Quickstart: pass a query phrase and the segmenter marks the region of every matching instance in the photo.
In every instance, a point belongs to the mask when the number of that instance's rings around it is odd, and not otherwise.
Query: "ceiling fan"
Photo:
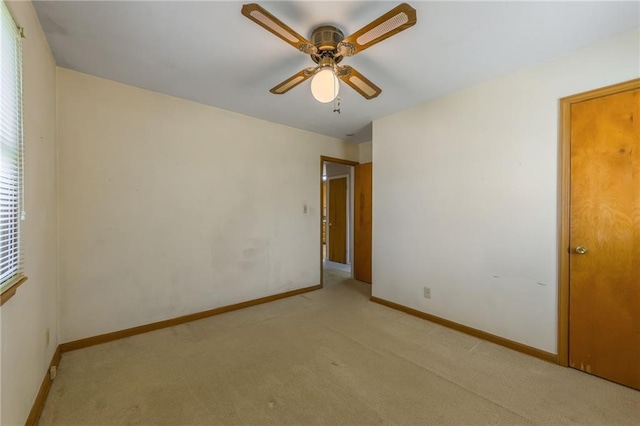
[[[276,94],[283,94],[312,77],[311,89],[314,96],[320,102],[331,102],[337,97],[339,90],[338,78],[368,100],[378,96],[382,90],[352,67],[348,65],[338,65],[344,57],[353,56],[374,45],[412,26],[417,22],[416,11],[406,3],[401,4],[346,38],[338,27],[326,25],[317,27],[311,32],[310,41],[300,35],[282,22],[259,5],[252,3],[243,5],[242,14],[302,52],[309,55],[317,66],[304,69],[272,88],[270,92]]]

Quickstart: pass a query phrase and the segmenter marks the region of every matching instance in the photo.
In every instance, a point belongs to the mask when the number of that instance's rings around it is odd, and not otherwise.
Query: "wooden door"
[[[640,390],[640,88],[576,103],[571,106],[570,180],[569,331],[569,366]]]
[[[329,199],[328,207],[329,211],[328,216],[328,260],[340,263],[347,263],[347,178],[329,179],[329,189],[328,193]]]
[[[355,166],[355,179],[354,190],[355,194],[354,207],[354,252],[353,275],[356,280],[372,283],[372,162]]]

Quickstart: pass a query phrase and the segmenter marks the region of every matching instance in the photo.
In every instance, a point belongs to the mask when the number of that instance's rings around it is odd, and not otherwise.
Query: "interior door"
[[[328,195],[329,199],[328,208],[329,211],[328,216],[328,258],[330,261],[347,264],[347,177],[329,179],[329,186]]]
[[[355,194],[354,207],[354,253],[353,274],[355,279],[363,282],[372,283],[372,163],[366,163],[355,166],[355,177],[354,190]]]
[[[576,103],[571,106],[571,156],[569,294],[569,366],[640,390],[640,90],[636,89]]]

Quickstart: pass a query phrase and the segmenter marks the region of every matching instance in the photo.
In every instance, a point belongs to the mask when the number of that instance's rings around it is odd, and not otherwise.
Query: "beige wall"
[[[62,342],[69,341],[319,284],[319,248],[320,198],[318,181],[321,155],[343,158],[347,157],[345,142],[60,68],[58,72],[60,248],[60,297]]]
[[[345,146],[345,154],[348,158],[349,159],[353,161],[358,161],[359,155],[359,144],[355,143],[346,143]]]
[[[364,163],[368,163],[373,161],[373,143],[371,142],[363,142],[358,145],[359,149],[359,163],[364,164]]]
[[[54,61],[32,6],[30,2],[8,2],[9,8],[20,26],[24,27],[26,37],[23,42],[23,74],[25,161],[25,199],[26,219],[23,223],[24,236],[25,272],[28,279],[11,299],[0,308],[1,330],[1,413],[0,424],[5,425],[17,425],[25,422],[58,343],[58,314],[56,274],[57,233],[56,182],[56,71]],[[48,345],[46,339],[48,329],[49,335]]]
[[[581,50],[562,58],[464,90],[460,92],[375,121],[373,129],[374,179],[374,212],[373,295],[550,352],[556,353],[557,267],[557,188],[558,98],[640,77],[640,34],[637,30]],[[431,287],[431,300],[423,297],[423,286]]]

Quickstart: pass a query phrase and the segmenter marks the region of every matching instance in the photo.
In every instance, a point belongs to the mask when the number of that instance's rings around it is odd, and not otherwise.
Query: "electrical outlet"
[[[426,298],[430,299],[431,297],[431,289],[428,287],[424,287],[424,298]]]

